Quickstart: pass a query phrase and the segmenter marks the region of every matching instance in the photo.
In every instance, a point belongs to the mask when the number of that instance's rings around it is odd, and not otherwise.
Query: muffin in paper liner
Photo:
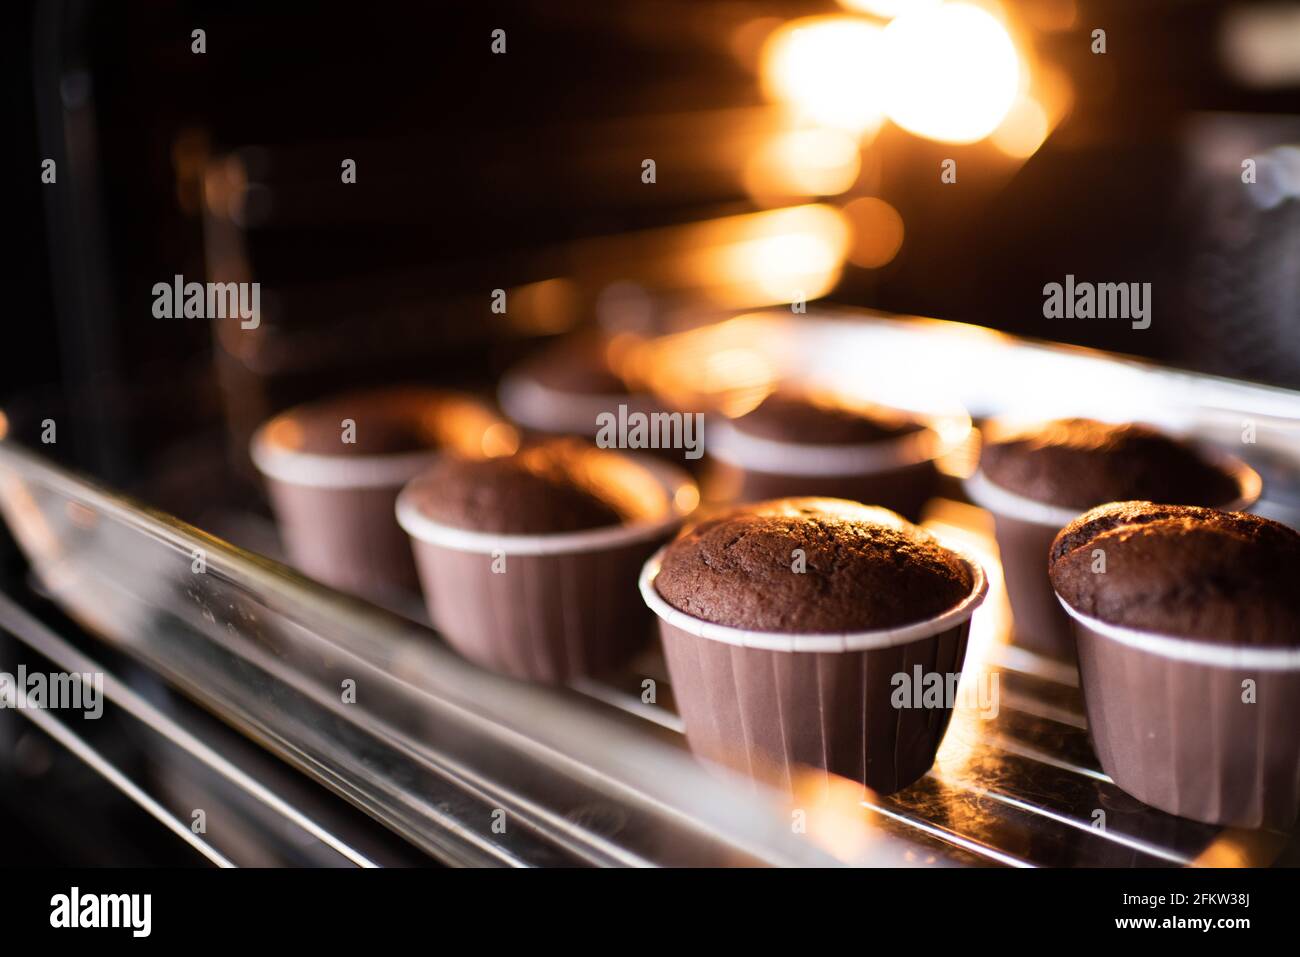
[[[1103,769],[1119,787],[1145,803],[1169,813],[1207,823],[1252,828],[1290,828],[1300,811],[1300,648],[1250,647],[1195,641],[1116,626],[1079,613],[1062,599],[1060,604],[1074,621],[1090,738]],[[1253,682],[1253,701],[1246,701],[1246,681]]]
[[[925,503],[936,494],[940,477],[935,460],[955,444],[943,435],[954,430],[954,424],[944,419],[942,429],[928,425],[914,433],[863,444],[809,444],[748,435],[723,417],[709,421],[706,448],[708,460],[706,495],[712,501],[749,502],[792,496],[840,498],[884,507],[917,521]]]
[[[1005,583],[1014,618],[1013,637],[1017,645],[1047,656],[1071,662],[1076,659],[1075,632],[1067,615],[1062,611],[1047,575],[1048,557],[1052,543],[1062,528],[1088,509],[1059,506],[1023,497],[997,485],[978,471],[965,481],[965,490],[971,501],[992,514]],[[1210,456],[1237,479],[1241,495],[1233,501],[1214,506],[1222,511],[1243,511],[1253,506],[1262,491],[1259,475],[1245,463],[1231,456],[1215,453]]]
[[[428,609],[435,626],[459,653],[482,666],[513,677],[547,683],[563,683],[577,677],[605,673],[629,661],[652,637],[650,616],[636,595],[637,576],[647,557],[668,540],[699,501],[695,484],[683,471],[647,456],[631,456],[659,480],[670,507],[662,519],[564,533],[516,535],[468,530],[436,522],[419,509],[420,479],[413,480],[397,499],[397,518],[410,537]]]
[[[930,770],[951,717],[951,700],[938,707],[894,707],[895,675],[912,675],[919,664],[924,674],[957,674],[963,666],[972,615],[987,593],[986,577],[978,563],[958,553],[972,571],[972,590],[960,604],[930,619],[895,628],[838,635],[756,632],[705,622],[670,606],[656,591],[654,582],[662,559],[662,551],[647,562],[641,577],[642,598],[656,614],[675,696],[692,752],[709,761],[744,772],[778,787],[794,788],[796,777],[817,768],[858,783],[877,794],[888,794],[908,786]]]
[[[394,505],[401,488],[448,447],[463,455],[480,456],[513,452],[518,440],[515,430],[480,402],[466,395],[417,387],[398,387],[364,391],[297,406],[272,418],[258,429],[251,440],[250,455],[261,473],[289,561],[303,572],[333,587],[382,600],[416,587],[417,577],[409,543],[394,517]],[[355,422],[357,443],[342,442],[341,424],[346,418]]]

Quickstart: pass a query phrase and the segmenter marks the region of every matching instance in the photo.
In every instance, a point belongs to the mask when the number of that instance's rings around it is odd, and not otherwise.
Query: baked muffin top
[[[969,595],[974,583],[970,566],[926,532],[887,510],[838,499],[802,497],[781,499],[744,506],[692,527],[667,548],[654,587],[667,603],[690,616],[714,623],[756,631],[799,633],[838,633],[888,628],[923,621],[954,607]]]
[[[1010,434],[993,434],[981,451],[980,470],[995,485],[1032,500],[1079,509],[1114,501],[1145,500],[1216,507],[1229,504],[1242,494],[1238,480],[1191,445],[1141,424],[1110,424],[1080,417],[1044,422]]]
[[[1227,513],[1201,507],[1120,501],[1095,508],[1074,520],[1057,535],[1049,554],[1049,573],[1054,589],[1074,610],[1108,623],[1184,638],[1256,646],[1300,646],[1300,534],[1285,525],[1248,513]],[[1104,554],[1104,573],[1094,571],[1099,565],[1098,551]]]
[[[772,440],[817,445],[839,445],[864,444],[905,436],[922,430],[924,425],[892,410],[874,406],[854,407],[829,401],[822,401],[796,393],[778,391],[769,395],[754,409],[732,421],[733,428],[747,435]]]
[[[417,510],[434,521],[457,528],[505,534],[547,534],[573,532],[665,517],[670,509],[665,490],[648,470],[624,455],[577,440],[558,439],[527,446],[514,455],[480,460],[446,456],[420,477],[413,486]]]
[[[514,432],[483,404],[467,395],[417,386],[394,386],[350,392],[301,405],[277,416],[269,423],[267,439],[273,448],[292,452],[333,456],[398,455],[449,448],[470,458],[486,454],[485,435],[493,428],[492,441],[486,444],[511,449],[517,442]]]

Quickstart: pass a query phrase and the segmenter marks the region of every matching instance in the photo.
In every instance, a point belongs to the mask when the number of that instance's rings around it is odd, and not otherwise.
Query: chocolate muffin
[[[798,791],[807,773],[824,769],[879,793],[892,793],[914,782],[931,767],[955,702],[947,699],[917,707],[895,695],[900,682],[922,670],[948,681],[961,673],[972,615],[987,591],[981,568],[890,511],[843,500],[804,497],[746,506],[694,527],[646,564],[640,583],[643,599],[656,612],[673,690],[692,750],[704,759]]]
[[[577,441],[553,440],[524,448],[514,455],[481,461],[447,457],[425,474],[416,507],[430,519],[457,528],[514,535],[557,534],[654,519],[666,513],[668,506],[662,487],[652,476],[622,456]]]
[[[777,391],[767,396],[756,408],[732,421],[733,427],[741,433],[761,438],[818,445],[866,444],[913,434],[923,428],[921,423],[882,407],[852,407],[827,401],[821,402],[797,393]]]
[[[673,607],[703,621],[751,630],[802,633],[852,632],[888,628],[930,618],[958,604],[972,589],[970,567],[924,531],[886,510],[833,499],[793,498],[744,507],[695,527],[668,548],[655,583],[659,594]],[[800,574],[792,570],[795,550],[802,550],[804,567]]]
[[[525,447],[515,455],[481,463],[448,456],[407,485],[396,503],[397,518],[410,537],[430,617],[449,644],[467,658],[512,677],[554,683],[619,669],[651,639],[650,616],[637,598],[637,576],[647,557],[668,540],[699,501],[698,489],[684,472],[658,460],[601,449],[577,439],[555,439]]]
[[[938,430],[937,421],[868,403],[853,403],[787,387],[771,394],[749,412],[734,419],[718,418],[709,424],[706,448],[708,455],[707,498],[720,502],[753,502],[793,496],[836,498],[882,506],[916,521],[939,481],[935,461],[946,449],[959,429]],[[969,420],[964,418],[962,431],[969,432]]]
[[[1294,585],[1300,578],[1300,535],[1289,528],[1256,516],[1194,507],[1125,502],[1098,507],[1068,524],[1051,548],[1050,576],[1074,625],[1089,734],[1102,768],[1122,790],[1168,813],[1222,826],[1291,828],[1300,809],[1300,601]]]
[[[1229,504],[1240,496],[1239,482],[1231,473],[1205,457],[1191,445],[1140,424],[1112,424],[1081,418],[1054,420],[988,440],[981,453],[980,469],[990,482],[1023,497],[1060,506],[1081,509],[1111,501],[1150,500],[1179,504],[1214,506]]]
[[[1207,508],[1122,501],[1095,508],[1072,522],[1058,535],[1051,549],[1049,572],[1054,590],[1075,610],[1107,623],[1192,639],[1255,646],[1300,646],[1300,535],[1291,528],[1252,514],[1221,512]],[[1094,572],[1094,551],[1105,555],[1105,574]]]
[[[249,453],[263,477],[288,557],[296,567],[329,585],[388,603],[406,601],[406,591],[417,583],[417,574],[407,539],[395,520],[394,507],[400,489],[445,452],[477,458],[512,453],[518,446],[518,432],[486,406],[470,396],[415,386],[396,386],[349,393],[294,407],[265,422],[253,436]]]
[[[1074,632],[1052,589],[1046,573],[1046,559],[1056,534],[1083,510],[1112,501],[1144,500],[1221,508],[1247,509],[1260,494],[1259,476],[1242,461],[1225,455],[1212,453],[1143,425],[1106,423],[1074,417],[1016,428],[995,420],[986,426],[979,471],[965,483],[971,500],[993,513],[1006,586],[1014,616],[1015,643],[1068,662],[1075,658]]]

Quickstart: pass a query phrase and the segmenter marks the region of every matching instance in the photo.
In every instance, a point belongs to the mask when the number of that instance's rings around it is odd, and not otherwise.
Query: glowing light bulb
[[[764,89],[770,97],[792,108],[800,117],[814,123],[860,134],[877,129],[882,120],[880,57],[881,28],[858,18],[847,16],[824,16],[793,20],[772,33],[764,46],[761,59]]]
[[[1020,87],[1020,58],[1003,24],[985,10],[964,2],[922,7],[902,14],[882,30],[882,71],[888,80],[884,111],[895,124],[915,134],[944,142],[967,143],[983,139],[997,128],[1011,108]]]

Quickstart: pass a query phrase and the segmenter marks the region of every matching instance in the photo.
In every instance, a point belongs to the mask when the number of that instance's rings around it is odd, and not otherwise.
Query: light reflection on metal
[[[1209,846],[1192,860],[1190,867],[1233,868],[1262,866],[1274,860],[1287,842],[1286,835],[1271,831],[1254,831],[1234,828],[1222,831]]]
[[[871,813],[863,811],[863,796],[868,793],[862,784],[821,770],[812,768],[795,772],[791,784],[791,810],[792,826],[800,828],[811,842],[842,861],[849,862],[864,858],[874,839],[883,839],[884,835],[873,826]]]
[[[954,711],[949,728],[936,757],[936,765],[942,773],[956,775],[965,772],[981,748],[990,715],[981,710],[986,705],[996,706],[1000,687],[990,676],[996,669],[995,646],[1009,644],[1011,633],[1011,613],[989,515],[976,507],[945,499],[933,499],[928,508],[922,525],[943,539],[962,547],[981,564],[989,581],[989,593],[978,614],[973,617],[958,695],[959,706]]]

